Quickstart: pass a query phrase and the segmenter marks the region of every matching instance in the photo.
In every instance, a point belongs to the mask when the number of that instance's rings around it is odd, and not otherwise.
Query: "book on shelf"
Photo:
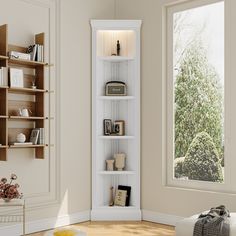
[[[0,86],[8,86],[8,71],[7,67],[1,67],[0,70]]]
[[[44,144],[45,140],[44,135],[44,128],[36,128],[31,131],[30,141],[35,145],[39,144],[40,145]]]
[[[35,45],[30,45],[27,50],[28,54],[30,54],[30,57],[32,61],[34,61],[43,62],[44,52],[44,46],[39,44],[33,44]]]
[[[27,54],[28,52],[30,54],[30,58],[33,62],[34,60],[35,62],[37,50],[37,44],[33,44],[35,45],[30,45],[27,50]]]
[[[37,128],[39,129],[39,133],[38,142],[36,143],[40,144],[44,144],[45,142],[44,128]]]
[[[25,143],[14,142],[13,145],[16,146],[20,146],[29,145],[33,145],[33,143],[31,142],[23,142]]]

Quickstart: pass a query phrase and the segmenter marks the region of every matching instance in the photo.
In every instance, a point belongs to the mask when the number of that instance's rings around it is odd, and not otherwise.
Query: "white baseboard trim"
[[[142,210],[142,220],[158,223],[163,224],[169,225],[176,226],[176,223],[181,220],[185,218],[183,217],[172,215],[165,214],[151,211],[147,210]]]
[[[35,221],[27,222],[26,225],[26,232],[27,234],[59,227],[77,223],[88,221],[90,220],[90,211],[83,211],[85,212],[80,212],[68,215],[60,216],[53,218],[44,219]],[[3,227],[0,227],[0,235],[15,236],[22,235],[22,224],[14,224],[16,225],[11,225]]]
[[[139,209],[124,209],[126,210],[122,209],[111,208],[109,209],[93,209],[91,212],[91,221],[140,221],[142,217],[141,216],[141,210]]]

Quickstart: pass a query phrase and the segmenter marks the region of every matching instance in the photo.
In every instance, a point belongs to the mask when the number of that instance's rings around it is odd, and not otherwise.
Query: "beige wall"
[[[110,0],[62,0],[61,3],[61,122],[62,126],[61,129],[62,159],[61,163],[62,179],[62,195],[68,191],[68,204],[69,212],[76,212],[90,209],[91,205],[91,30],[89,20],[93,18],[104,19],[109,18],[113,18],[114,1]]]
[[[236,211],[236,195],[189,190],[166,187],[162,183],[162,175],[164,170],[162,170],[162,136],[161,138],[162,122],[162,57],[161,53],[162,49],[162,9],[163,3],[175,2],[171,0],[167,1],[161,0],[116,0],[116,17],[119,19],[143,19],[142,34],[141,66],[142,110],[142,160],[141,164],[142,168],[142,176],[141,180],[142,194],[142,209],[173,215],[184,216],[192,214],[219,204],[226,204],[231,211]],[[226,0],[226,11],[227,23],[236,21],[234,12],[236,8],[236,2],[233,0]],[[232,26],[230,40],[235,43],[235,30]],[[231,51],[235,51],[236,47],[231,43]],[[232,52],[232,60],[234,60]]]
[[[51,206],[50,204],[45,207],[40,207],[33,210],[27,211],[27,221],[42,219],[86,211],[89,211],[91,206],[91,36],[90,19],[96,18],[109,19],[114,19],[114,0],[61,0],[60,7],[60,18],[59,26],[61,41],[59,49],[60,51],[61,61],[59,70],[61,79],[60,83],[61,87],[60,94],[60,113],[61,125],[60,129],[61,137],[61,158],[60,162],[61,168],[61,173],[59,184],[62,200],[61,204]],[[1,0],[0,19],[0,24],[8,23],[10,31],[9,36],[13,44],[26,45],[33,42],[27,42],[29,35],[33,40],[32,33],[45,31],[48,38],[49,35],[49,10],[40,3],[49,2],[45,0],[36,1],[36,6],[33,1],[17,0]],[[36,160],[32,158],[32,152],[20,150],[18,151],[11,151],[8,162],[0,162],[0,176],[7,176],[13,172],[17,174],[23,191],[27,196],[41,192],[47,192],[49,188],[49,174],[50,170],[49,157],[44,160]],[[55,28],[52,23],[51,28],[51,38],[54,34]],[[60,78],[50,78],[57,80]]]

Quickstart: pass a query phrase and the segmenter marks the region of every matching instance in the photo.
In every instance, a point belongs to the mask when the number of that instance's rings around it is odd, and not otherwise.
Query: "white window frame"
[[[229,0],[203,0],[181,1],[181,0],[173,4],[165,5],[163,9],[163,53],[162,51],[163,59],[163,93],[162,100],[163,98],[162,121],[162,136],[163,144],[162,148],[163,164],[164,173],[163,174],[163,182],[166,186],[187,188],[211,191],[236,192],[236,183],[234,183],[236,179],[236,158],[231,158],[233,157],[232,153],[236,153],[236,149],[233,144],[233,140],[236,141],[236,132],[231,132],[233,128],[236,131],[236,124],[234,128],[231,121],[232,117],[231,112],[233,108],[236,113],[236,109],[230,104],[233,96],[236,102],[236,95],[233,94],[233,86],[230,80],[230,46],[231,48],[230,39],[230,14],[226,14],[230,12]],[[173,71],[173,14],[177,12],[210,4],[224,1],[225,31],[225,58],[224,95],[225,93],[224,102],[225,102],[224,107],[224,135],[225,139],[224,148],[225,168],[224,183],[209,182],[194,180],[182,180],[174,178],[174,114],[173,110],[174,94]]]

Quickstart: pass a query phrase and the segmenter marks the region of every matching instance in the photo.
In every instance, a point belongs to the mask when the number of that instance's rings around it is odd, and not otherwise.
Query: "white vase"
[[[126,157],[124,153],[116,153],[118,154],[114,154],[115,163],[115,167],[116,167],[118,171],[123,171],[123,170],[125,167],[125,159]]]
[[[22,133],[21,133],[17,135],[16,140],[16,141],[20,143],[24,143],[26,140],[26,136]]]

